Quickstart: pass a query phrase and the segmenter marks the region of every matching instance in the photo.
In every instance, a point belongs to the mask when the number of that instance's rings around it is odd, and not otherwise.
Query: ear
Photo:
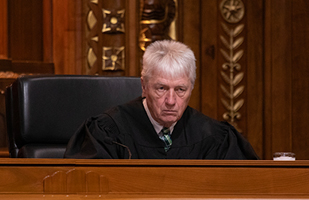
[[[143,78],[144,77],[141,77],[141,81],[142,91],[142,97],[145,97],[146,84]]]

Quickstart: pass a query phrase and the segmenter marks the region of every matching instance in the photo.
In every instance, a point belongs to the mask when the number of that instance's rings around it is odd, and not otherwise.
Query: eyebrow
[[[153,85],[155,86],[167,86],[169,85],[161,82],[158,82]],[[178,87],[183,87],[188,88],[191,86],[184,84],[179,84],[181,85],[176,85],[175,88]]]

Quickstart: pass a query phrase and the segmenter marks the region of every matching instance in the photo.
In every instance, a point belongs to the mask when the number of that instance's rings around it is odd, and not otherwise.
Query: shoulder
[[[111,118],[119,117],[127,113],[133,113],[137,111],[137,110],[141,110],[143,108],[142,105],[142,98],[140,97],[137,98],[124,104],[120,105],[118,105],[109,109],[102,114],[110,117]]]
[[[197,143],[205,141],[211,141],[218,144],[223,142],[227,138],[229,134],[234,132],[234,130],[232,130],[232,126],[230,125],[226,122],[219,121],[208,116],[207,116],[200,112],[190,107],[188,107],[185,112],[183,118],[184,116],[183,123],[184,121],[185,132],[187,136],[188,139],[193,143]]]
[[[227,122],[219,121],[204,114],[188,106],[184,114],[184,117],[187,118],[186,120],[189,126],[196,127],[200,128],[198,129],[207,130],[212,132],[216,132],[227,131],[232,127]]]
[[[104,131],[112,133],[119,133],[122,126],[126,125],[123,123],[127,121],[125,119],[129,117],[130,113],[134,113],[138,104],[139,100],[137,99],[122,105],[118,105],[110,108],[104,112],[98,115],[88,118],[85,123],[86,127],[88,127],[90,131],[96,130],[100,131]]]
[[[131,122],[135,120],[136,117],[145,116],[141,114],[141,113],[145,112],[142,105],[142,101],[141,97],[131,101],[127,103],[113,107],[109,109],[103,113],[91,119],[92,123],[94,123],[102,129],[109,129],[114,131],[115,132],[125,133],[128,127],[132,125]],[[114,129],[118,129],[117,131]]]

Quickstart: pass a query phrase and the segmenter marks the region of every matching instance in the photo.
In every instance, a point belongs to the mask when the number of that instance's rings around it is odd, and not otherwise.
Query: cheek
[[[152,109],[153,109],[157,112],[159,112],[164,105],[164,98],[160,98],[155,95],[149,95],[148,98],[146,96],[147,100],[148,101],[149,101],[150,106],[151,104]]]
[[[179,99],[178,99],[177,103],[180,109],[184,110],[187,106],[189,102],[189,98],[183,98],[185,99],[181,98]]]
[[[164,98],[158,98],[156,99],[155,100],[155,104],[158,109],[163,109],[165,104]]]
[[[179,107],[180,112],[181,111],[185,108],[187,104],[183,101],[179,101],[178,105]]]

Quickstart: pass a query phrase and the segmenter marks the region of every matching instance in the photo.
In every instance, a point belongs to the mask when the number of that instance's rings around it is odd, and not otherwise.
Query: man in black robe
[[[107,158],[122,159],[126,158],[139,159],[259,159],[249,142],[228,123],[217,121],[206,116],[189,106],[188,105],[194,85],[196,74],[195,58],[193,53],[186,45],[175,41],[165,40],[155,42],[148,46],[143,57],[143,67],[141,79],[143,92],[142,96],[131,102],[113,108],[98,116],[87,119],[85,122],[69,141],[65,155],[65,158]]]

